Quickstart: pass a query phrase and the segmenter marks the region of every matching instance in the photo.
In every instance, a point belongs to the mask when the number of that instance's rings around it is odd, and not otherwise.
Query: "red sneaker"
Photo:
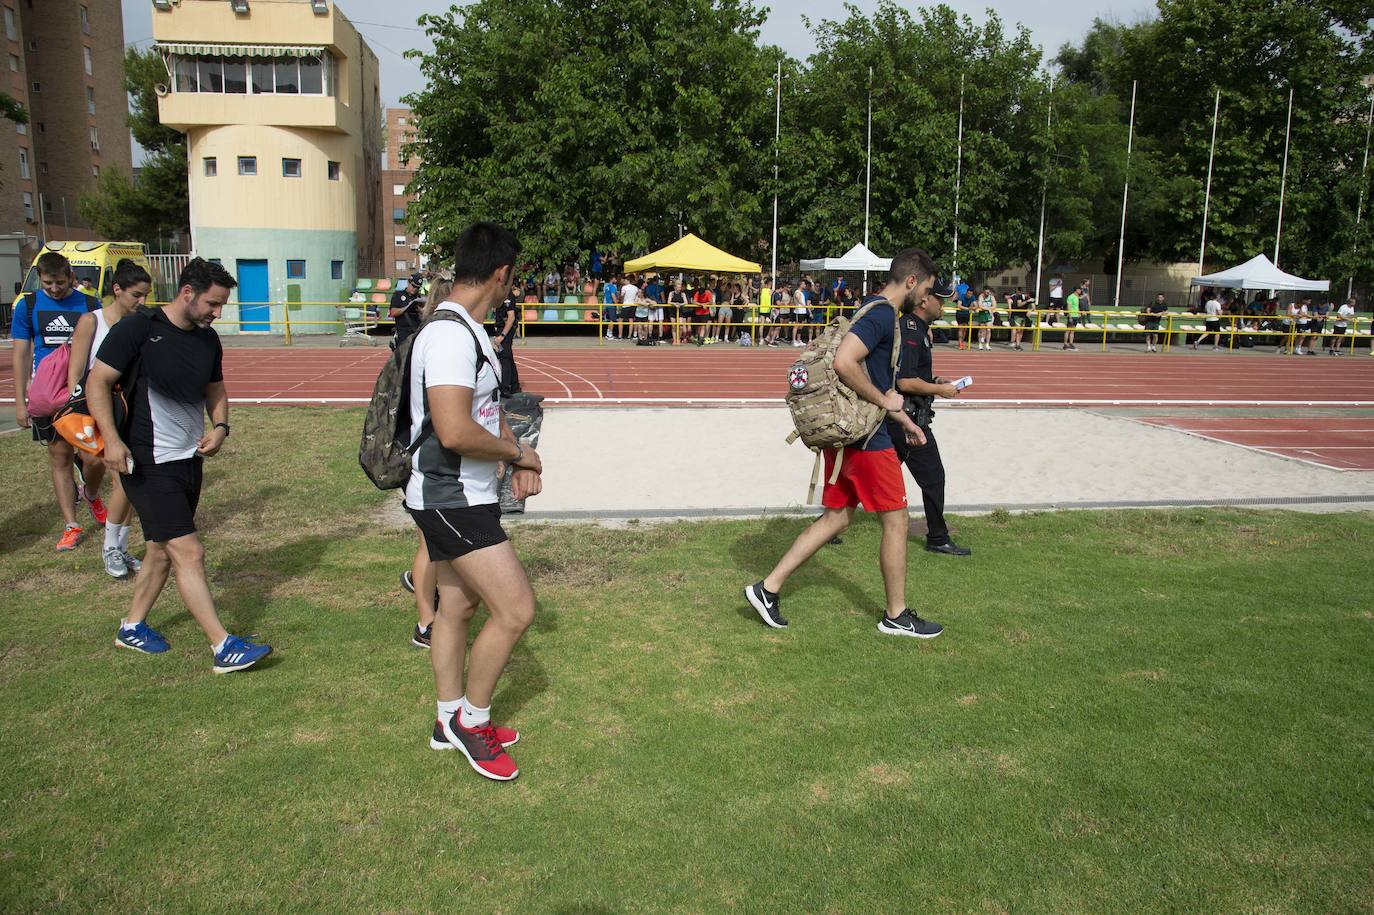
[[[102,499],[97,498],[87,498],[89,508],[94,519],[98,525],[105,525],[108,515],[107,509]]]
[[[455,713],[449,720],[439,720],[445,736],[466,758],[474,770],[484,777],[494,780],[506,781],[515,779],[519,773],[516,763],[504,750],[495,729],[490,723],[476,728],[466,728],[461,725],[459,713]]]
[[[456,747],[448,738],[445,733],[441,722],[436,719],[430,741],[430,748],[434,750],[452,750]],[[498,740],[505,749],[519,742],[520,737],[518,731],[502,726],[493,726]]]
[[[84,539],[84,531],[79,527],[67,527],[54,548],[58,551],[69,551],[75,549]]]

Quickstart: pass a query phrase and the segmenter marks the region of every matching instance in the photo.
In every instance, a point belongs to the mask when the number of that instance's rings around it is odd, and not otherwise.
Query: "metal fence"
[[[190,254],[158,254],[148,256],[153,278],[153,290],[149,298],[166,302],[176,294],[176,283],[181,271],[194,256]]]

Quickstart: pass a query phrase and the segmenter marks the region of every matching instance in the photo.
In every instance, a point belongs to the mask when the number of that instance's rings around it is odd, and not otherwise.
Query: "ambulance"
[[[121,259],[131,259],[151,274],[152,270],[145,245],[134,242],[73,241],[49,241],[44,245],[43,252],[53,251],[64,255],[71,264],[79,287],[104,303],[110,302],[113,296],[112,279],[116,266]],[[16,308],[25,294],[36,291],[41,287],[37,268],[31,265],[24,281],[20,294],[13,303]]]

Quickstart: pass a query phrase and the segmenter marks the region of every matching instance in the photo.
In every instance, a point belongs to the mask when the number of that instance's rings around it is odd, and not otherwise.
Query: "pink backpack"
[[[27,412],[30,417],[52,417],[70,399],[67,381],[71,350],[71,343],[65,343],[40,360],[28,390]]]

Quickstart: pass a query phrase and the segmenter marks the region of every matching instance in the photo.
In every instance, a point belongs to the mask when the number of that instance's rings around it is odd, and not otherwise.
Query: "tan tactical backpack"
[[[840,380],[833,367],[835,352],[856,321],[876,305],[889,303],[879,297],[861,308],[851,317],[836,316],[819,336],[812,340],[789,370],[786,400],[796,429],[786,439],[790,443],[800,438],[803,444],[818,453],[808,501],[813,498],[821,461],[821,449],[841,449],[835,462],[830,483],[838,479],[845,446],[868,441],[884,420],[886,414],[881,407],[866,401]],[[892,369],[895,376],[901,341],[899,326],[894,317],[894,336],[892,348]]]

